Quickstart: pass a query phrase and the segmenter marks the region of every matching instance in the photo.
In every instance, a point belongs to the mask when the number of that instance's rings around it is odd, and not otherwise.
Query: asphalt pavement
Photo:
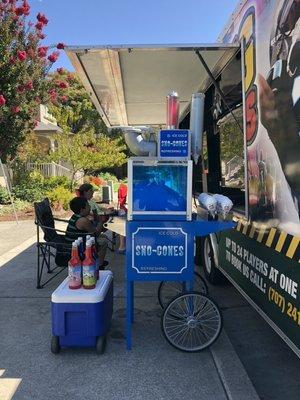
[[[20,237],[23,233],[12,229],[11,223],[0,223],[0,239],[7,242],[5,251],[0,258],[0,400],[27,400],[94,399],[108,400],[116,399],[120,400],[143,399],[174,400],[183,398],[209,400],[256,400],[258,397],[249,377],[224,330],[215,344],[211,348],[198,353],[191,354],[178,351],[169,345],[163,336],[160,325],[161,311],[157,299],[157,283],[140,283],[136,285],[135,320],[133,327],[133,347],[131,351],[126,351],[125,340],[125,309],[124,256],[109,252],[110,269],[114,272],[114,313],[106,350],[102,356],[96,355],[94,349],[63,349],[57,356],[50,353],[51,327],[51,315],[50,300],[52,292],[66,275],[66,270],[41,290],[35,289],[36,267],[36,249],[34,236],[23,235],[23,244],[18,238],[16,247],[12,247],[14,237]]]
[[[221,307],[222,311],[224,328],[233,346],[235,351],[261,399],[264,400],[295,400],[300,398],[300,360],[281,338],[239,293],[231,284],[226,284],[222,286],[209,286],[210,293]]]

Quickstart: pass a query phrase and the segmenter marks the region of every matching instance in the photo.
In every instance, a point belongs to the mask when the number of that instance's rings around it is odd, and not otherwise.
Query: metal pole
[[[14,203],[9,186],[7,178],[5,173],[4,166],[0,157],[1,170],[2,168],[3,175],[5,182],[6,187],[8,192],[13,209],[13,210],[17,224],[19,225],[19,221],[17,215]]]
[[[234,119],[242,133],[243,133],[243,129],[240,124],[226,100],[225,96],[218,83],[214,77],[205,61],[199,51],[200,50],[195,50],[195,52],[201,62],[203,66],[213,83],[218,93],[226,106],[232,115]]]

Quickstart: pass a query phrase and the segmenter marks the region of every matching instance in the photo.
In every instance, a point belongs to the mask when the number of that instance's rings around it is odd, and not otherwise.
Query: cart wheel
[[[182,282],[167,281],[163,281],[159,284],[158,291],[158,300],[161,307],[164,308],[170,301],[172,299],[177,296],[183,292]],[[194,285],[193,290],[194,290],[203,294],[208,294],[208,288],[206,283],[204,279],[196,272],[194,272]]]
[[[61,348],[59,342],[59,337],[57,336],[52,336],[51,343],[51,351],[53,354],[57,354],[59,353]]]
[[[97,338],[96,347],[96,353],[99,354],[103,354],[105,350],[106,346],[106,336],[100,336]]]
[[[188,352],[195,352],[203,350],[212,344],[218,337],[221,331],[222,324],[222,320],[220,312],[216,304],[207,296],[197,292],[188,292],[178,296],[167,305],[163,313],[161,322],[163,332],[168,342],[177,349]]]

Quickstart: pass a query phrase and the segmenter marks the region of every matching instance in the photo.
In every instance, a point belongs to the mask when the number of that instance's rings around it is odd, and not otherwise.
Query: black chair
[[[42,288],[53,279],[67,267],[70,258],[72,245],[65,240],[65,231],[60,230],[55,228],[55,221],[61,221],[67,223],[69,222],[58,218],[54,218],[52,212],[48,198],[45,198],[43,201],[34,203],[35,215],[35,223],[37,227],[37,247],[38,251],[37,268],[37,287],[38,289]],[[57,270],[59,270],[48,279],[42,282],[43,272],[46,267],[47,273],[51,273]],[[41,241],[40,228],[44,234],[44,241]],[[55,266],[51,266],[53,258],[55,262]]]

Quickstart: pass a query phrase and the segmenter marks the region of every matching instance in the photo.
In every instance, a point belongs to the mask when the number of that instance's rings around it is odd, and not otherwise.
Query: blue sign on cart
[[[180,158],[185,159],[190,157],[190,135],[189,130],[161,130],[159,134],[159,152],[158,156],[162,158]]]
[[[147,221],[139,222],[137,221],[127,222],[126,235],[131,240],[127,242],[126,260],[127,268],[127,278],[131,280],[148,281],[186,281],[191,279],[193,274],[193,237],[188,230],[177,221]]]
[[[138,274],[151,274],[155,273],[168,274],[181,274],[187,267],[187,234],[180,228],[173,228],[169,227],[165,228],[157,227],[140,227],[132,235],[132,268],[135,269]]]

